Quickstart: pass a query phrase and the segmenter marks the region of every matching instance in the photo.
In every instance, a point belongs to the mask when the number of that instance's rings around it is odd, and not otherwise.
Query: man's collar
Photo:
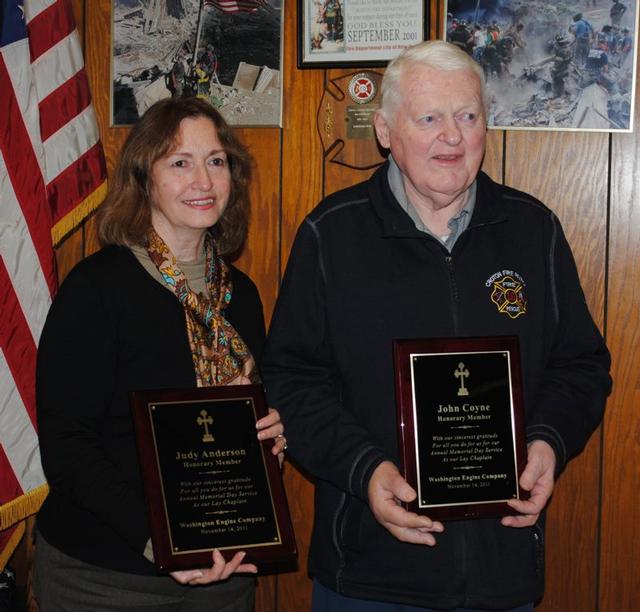
[[[434,235],[423,222],[416,209],[407,197],[404,181],[404,176],[393,158],[390,153],[388,159],[389,165],[387,176],[391,191],[402,208],[409,216],[418,230]],[[477,182],[474,180],[468,191],[468,196],[465,204],[463,208],[449,220],[449,224],[452,220],[458,220],[467,216],[467,222],[463,225],[468,226],[468,219],[472,218],[476,200]]]
[[[376,170],[368,182],[368,192],[371,203],[382,223],[384,236],[407,237],[419,237],[423,234],[416,227],[412,220],[402,207],[391,189],[389,181],[389,161]],[[499,222],[506,218],[504,207],[500,205],[502,198],[502,187],[481,171],[476,178],[477,191],[476,196],[476,202],[470,224],[471,227]]]

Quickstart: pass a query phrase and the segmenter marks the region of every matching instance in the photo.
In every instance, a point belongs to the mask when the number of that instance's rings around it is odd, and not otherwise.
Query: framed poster
[[[490,106],[488,124],[490,128],[631,132],[633,127],[638,19],[636,2],[613,0],[595,3],[591,1],[545,3],[510,0],[479,2],[475,0],[446,0],[446,40],[466,50],[483,68],[487,81]]]
[[[111,122],[113,126],[131,125],[156,101],[166,97],[188,95],[202,97],[216,107],[229,124],[245,126],[277,126],[281,125],[282,0],[112,0],[112,69]]]
[[[429,3],[424,0],[395,0],[391,2],[384,0],[298,0],[298,68],[314,68],[365,66],[383,66],[405,48],[428,38],[429,28]]]

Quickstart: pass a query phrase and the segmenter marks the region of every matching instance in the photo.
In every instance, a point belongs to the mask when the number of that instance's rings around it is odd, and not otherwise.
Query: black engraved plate
[[[508,499],[526,497],[517,484],[526,460],[522,418],[520,369],[517,339],[509,337],[445,339],[396,341],[394,345],[400,448],[404,476],[418,493],[417,500],[408,506],[411,510],[439,519],[469,518],[506,515],[514,512],[506,503]]]

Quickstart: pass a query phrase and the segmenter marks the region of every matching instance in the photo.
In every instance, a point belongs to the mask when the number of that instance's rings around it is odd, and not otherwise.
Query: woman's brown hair
[[[231,191],[228,203],[223,214],[212,230],[221,254],[228,255],[238,251],[246,238],[249,213],[249,185],[252,161],[248,150],[236,137],[222,116],[209,103],[194,97],[161,100],[151,106],[131,130],[122,148],[113,175],[110,179],[108,195],[98,211],[98,236],[102,244],[135,245],[145,245],[151,224],[151,170],[154,163],[165,155],[175,146],[181,123],[186,118],[206,117],[214,124],[220,142],[228,157],[231,174]]]

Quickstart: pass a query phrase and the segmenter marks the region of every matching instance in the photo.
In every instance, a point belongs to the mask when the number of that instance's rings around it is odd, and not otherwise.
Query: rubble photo
[[[631,131],[634,92],[637,27],[637,8],[635,0],[557,0],[552,2],[543,0],[449,0],[446,4],[446,40],[461,48],[482,66],[486,78],[489,98],[489,127],[502,128]]]
[[[112,0],[112,125],[131,125],[157,100],[173,96],[197,96],[211,102],[230,124],[248,126],[278,126],[281,122],[281,0]]]

